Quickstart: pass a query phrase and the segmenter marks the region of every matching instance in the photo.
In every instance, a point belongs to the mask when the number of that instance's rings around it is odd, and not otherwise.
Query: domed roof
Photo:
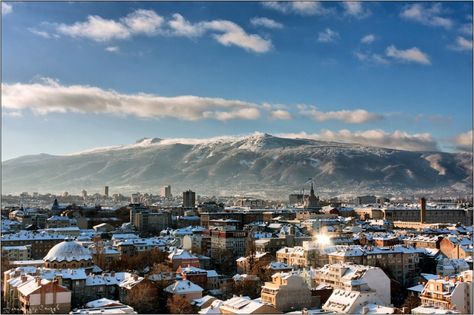
[[[90,251],[77,242],[73,241],[66,240],[54,246],[50,249],[48,253],[43,259],[45,261],[52,262],[54,261],[59,262],[66,261],[70,262],[71,261],[92,260],[92,257]]]

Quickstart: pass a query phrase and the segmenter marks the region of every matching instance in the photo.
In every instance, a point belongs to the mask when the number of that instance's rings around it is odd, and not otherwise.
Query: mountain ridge
[[[206,139],[177,139],[143,138],[133,144],[98,148],[66,155],[30,155],[3,161],[3,192],[39,191],[43,192],[95,190],[107,185],[119,192],[128,193],[139,191],[158,193],[160,185],[171,184],[175,192],[191,188],[202,194],[214,195],[242,193],[265,197],[280,196],[284,193],[299,191],[308,178],[313,178],[321,195],[335,195],[339,193],[379,193],[414,192],[419,191],[453,193],[472,193],[472,153],[458,153],[409,151],[319,140],[283,138],[260,133],[249,136],[233,137],[221,137]]]

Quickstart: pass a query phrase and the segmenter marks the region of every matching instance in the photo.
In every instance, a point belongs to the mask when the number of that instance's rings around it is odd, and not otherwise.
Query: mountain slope
[[[391,193],[413,191],[434,191],[467,193],[472,190],[472,154],[433,152],[414,152],[304,139],[292,139],[280,138],[265,134],[258,134],[249,137],[218,138],[192,142],[188,141],[153,139],[143,139],[131,145],[101,148],[64,156],[40,155],[20,157],[3,162],[3,193],[27,191],[77,193],[83,189],[95,191],[106,185],[111,186],[111,191],[127,193],[138,191],[158,193],[160,185],[172,184],[174,193],[190,188],[196,190],[198,194],[254,194],[271,197],[283,197],[289,192],[302,189],[302,185],[310,178],[314,179],[318,193],[325,195],[348,193]]]

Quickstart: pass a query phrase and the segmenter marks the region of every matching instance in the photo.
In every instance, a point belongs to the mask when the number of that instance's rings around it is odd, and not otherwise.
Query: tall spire
[[[314,194],[313,183],[311,180],[311,186],[310,195],[313,196]]]

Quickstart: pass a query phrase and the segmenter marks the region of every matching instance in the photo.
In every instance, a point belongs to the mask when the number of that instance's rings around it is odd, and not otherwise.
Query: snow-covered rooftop
[[[57,244],[50,249],[48,253],[44,258],[44,261],[48,261],[50,262],[54,261],[59,262],[66,261],[70,262],[71,261],[92,260],[92,257],[90,251],[77,242],[73,241],[64,241],[58,244]]]
[[[202,292],[203,288],[199,286],[188,280],[177,280],[176,282],[165,288],[165,291],[174,294],[183,294],[193,292]]]

